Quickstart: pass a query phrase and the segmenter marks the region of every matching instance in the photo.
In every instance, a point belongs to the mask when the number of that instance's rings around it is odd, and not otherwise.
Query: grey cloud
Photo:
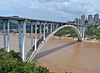
[[[38,0],[36,1],[43,2],[69,2],[71,0]]]
[[[17,15],[27,17],[42,19],[57,20],[64,21],[71,20],[77,17],[80,17],[80,15],[84,14],[88,15],[86,14],[100,12],[99,6],[100,8],[100,4],[99,0],[96,0],[94,5],[94,1],[92,0],[91,1],[89,0],[84,1],[80,0],[1,0],[0,3],[0,14],[5,15]],[[7,14],[6,12],[7,10]]]

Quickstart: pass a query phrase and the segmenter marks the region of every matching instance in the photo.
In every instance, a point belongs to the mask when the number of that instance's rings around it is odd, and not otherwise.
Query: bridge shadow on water
[[[70,43],[59,46],[45,51],[39,53],[34,57],[33,61],[37,60],[43,57],[55,52],[61,49],[65,49],[64,48],[72,45],[78,42],[79,41],[73,41],[75,42],[70,42]]]

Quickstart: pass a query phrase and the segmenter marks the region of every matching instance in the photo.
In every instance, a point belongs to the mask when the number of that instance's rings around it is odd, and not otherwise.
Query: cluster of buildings
[[[77,24],[86,25],[100,25],[100,21],[99,14],[93,14],[95,15],[90,14],[90,16],[89,14],[87,18],[85,15],[80,16],[82,17],[80,18],[75,18],[74,22]]]

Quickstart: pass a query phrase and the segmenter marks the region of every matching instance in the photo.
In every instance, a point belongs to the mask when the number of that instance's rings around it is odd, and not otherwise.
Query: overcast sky
[[[36,19],[44,19],[49,20],[64,21],[72,20],[77,17],[79,17],[83,14],[86,15],[91,14],[100,13],[100,0],[0,0],[0,16],[15,16],[26,17]]]

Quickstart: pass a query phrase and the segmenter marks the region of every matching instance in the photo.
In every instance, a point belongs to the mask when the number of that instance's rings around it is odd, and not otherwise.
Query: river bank
[[[78,40],[78,38],[67,37],[66,35],[61,37],[53,35],[51,38],[52,39],[61,39],[62,40],[67,39],[74,40]],[[83,41],[86,42],[95,42],[100,43],[100,40],[92,39],[84,38]]]

